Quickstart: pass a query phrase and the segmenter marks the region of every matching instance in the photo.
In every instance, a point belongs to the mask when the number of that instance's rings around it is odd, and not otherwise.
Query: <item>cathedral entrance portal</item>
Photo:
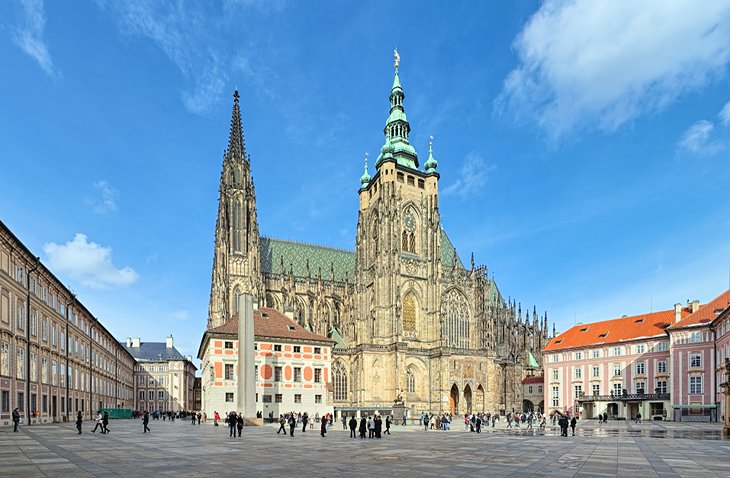
[[[465,410],[466,413],[472,413],[472,393],[471,388],[469,384],[467,384],[464,390]]]
[[[485,413],[484,402],[485,395],[483,386],[480,385],[477,387],[475,399],[476,398],[475,408],[477,413]]]
[[[458,415],[459,393],[458,387],[454,384],[451,389],[449,400],[449,408],[452,415]]]

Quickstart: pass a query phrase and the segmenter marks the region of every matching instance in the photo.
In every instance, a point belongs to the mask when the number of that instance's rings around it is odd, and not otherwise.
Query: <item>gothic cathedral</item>
[[[366,163],[361,182],[355,252],[259,236],[255,191],[251,174],[251,157],[246,155],[237,90],[234,101],[228,149],[223,153],[208,322],[208,329],[222,325],[237,312],[235,296],[244,292],[255,296],[260,305],[278,309],[308,329],[336,340],[332,365],[330,402],[337,410],[376,409],[403,403],[412,415],[424,411],[457,413],[523,410],[521,379],[540,370],[540,352],[548,340],[547,315],[539,318],[534,307],[531,316],[512,300],[505,300],[484,265],[465,267],[441,225],[438,192],[440,178],[431,145],[422,169],[415,149],[409,142],[410,127],[404,110],[404,95],[397,64],[390,94],[390,110],[384,131],[385,138],[371,178]]]

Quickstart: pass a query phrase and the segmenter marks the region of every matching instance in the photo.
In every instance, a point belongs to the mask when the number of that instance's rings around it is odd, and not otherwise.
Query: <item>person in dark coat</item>
[[[572,431],[572,436],[575,436],[575,429],[577,421],[577,419],[575,416],[571,418],[570,423],[570,427]],[[567,429],[566,431],[566,436],[567,434]]]
[[[476,433],[481,433],[481,429],[482,421],[480,417],[478,417],[476,418],[475,427]]]
[[[109,420],[109,416],[108,411],[104,411],[103,413],[102,424],[102,429],[103,427],[102,433],[109,433],[109,427],[108,429]]]
[[[76,425],[77,431],[78,429],[78,434],[82,434],[82,424],[83,420],[81,411],[79,411],[77,415]]]
[[[350,434],[350,438],[356,438],[356,434],[355,430],[357,429],[357,425],[358,425],[356,418],[352,416],[349,421],[348,426],[349,424]]]
[[[279,422],[280,426],[277,432],[277,434],[278,434],[283,431],[285,437],[286,433],[285,425],[287,424],[286,420],[282,414],[280,414]]]
[[[229,412],[228,419],[229,433],[229,437],[235,437],[236,433],[237,417],[236,412]]]
[[[367,424],[367,419],[363,416],[360,421],[359,428],[360,438],[362,439],[366,438]]]
[[[327,421],[325,420],[321,420],[321,437],[325,437],[325,435],[327,431]]]
[[[375,438],[381,438],[382,424],[382,420],[380,416],[376,416],[374,419],[374,434]]]
[[[243,416],[240,412],[237,416],[236,423],[238,435],[238,437],[241,437],[242,430],[244,425],[244,420]]]
[[[390,435],[390,431],[391,421],[390,416],[386,416],[385,425],[385,432],[383,433],[386,433]]]
[[[293,413],[292,413],[289,418],[290,436],[293,437],[294,435],[294,430],[296,426],[296,418],[295,418]]]
[[[558,421],[558,424],[560,428],[561,432],[561,436],[565,436],[566,437],[568,436],[567,431],[569,422],[567,418],[567,417],[561,415]]]
[[[12,419],[14,426],[14,432],[18,432],[18,427],[20,420],[20,413],[18,408],[17,407],[13,410],[12,415]]]
[[[151,432],[151,431],[148,426],[149,420],[149,412],[147,411],[145,411],[143,417],[143,423],[144,429],[143,427],[144,433]]]
[[[309,418],[307,413],[305,412],[303,416],[301,422],[302,420],[303,427],[302,432],[306,432],[307,423],[309,422]]]

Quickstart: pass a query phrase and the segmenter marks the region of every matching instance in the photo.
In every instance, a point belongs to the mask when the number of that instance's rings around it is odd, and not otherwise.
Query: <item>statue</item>
[[[398,392],[397,396],[394,400],[394,405],[402,405],[403,403],[402,395],[401,392]]]
[[[394,56],[395,60],[394,62],[394,66],[396,70],[398,69],[400,60],[400,56],[396,48],[395,50],[394,48]]]

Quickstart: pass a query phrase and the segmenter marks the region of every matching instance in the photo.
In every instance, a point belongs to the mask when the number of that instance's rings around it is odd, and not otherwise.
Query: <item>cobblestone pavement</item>
[[[575,437],[559,437],[555,430],[505,430],[499,425],[480,434],[465,432],[462,427],[449,431],[426,431],[414,426],[396,426],[382,439],[351,439],[339,424],[322,439],[316,428],[303,434],[299,428],[293,437],[276,435],[276,426],[246,427],[242,438],[229,438],[227,427],[195,426],[186,421],[152,421],[150,434],[143,434],[140,420],[113,420],[109,435],[90,434],[92,422],[85,423],[84,434],[78,435],[72,424],[24,426],[18,434],[6,429],[0,431],[0,477],[50,477],[119,476],[139,478],[143,476],[207,477],[212,476],[280,477],[381,476],[410,477],[480,476],[499,477],[699,477],[730,477],[730,441],[721,440],[721,424],[655,422],[645,423],[615,422],[600,427],[596,422],[580,423]]]

